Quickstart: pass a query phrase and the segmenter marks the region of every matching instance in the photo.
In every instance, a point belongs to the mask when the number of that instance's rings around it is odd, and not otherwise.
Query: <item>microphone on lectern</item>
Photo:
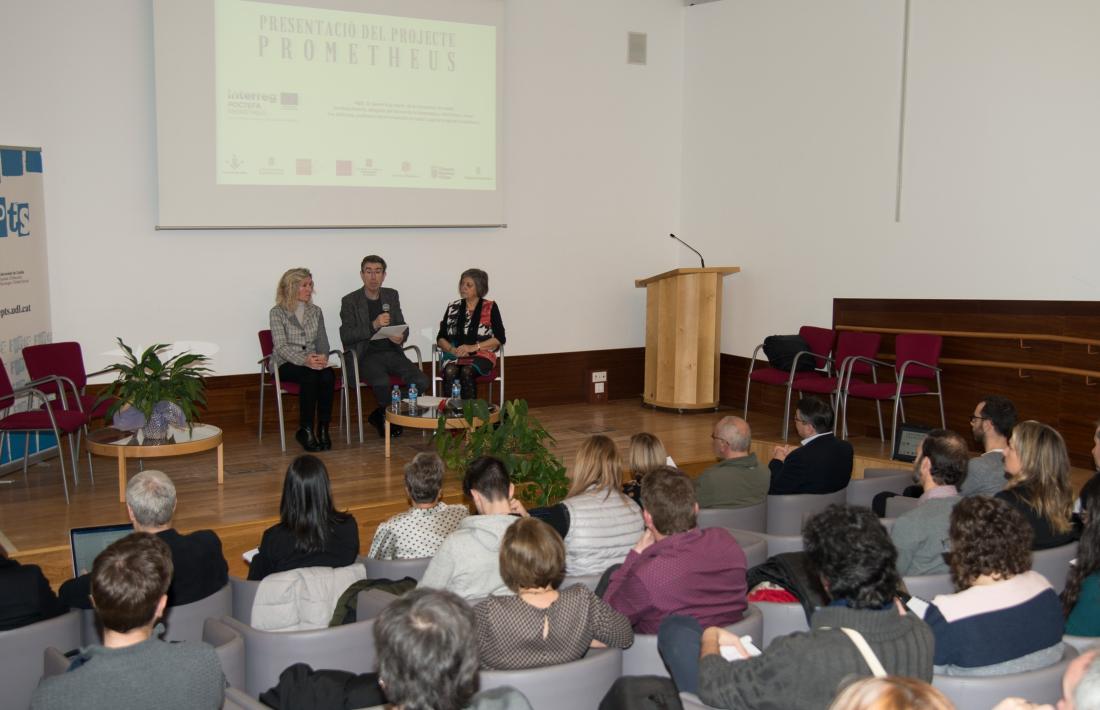
[[[673,239],[684,245],[699,256],[701,264],[701,268],[705,268],[705,262],[700,252],[690,245],[679,238],[674,234],[670,233],[669,236]]]

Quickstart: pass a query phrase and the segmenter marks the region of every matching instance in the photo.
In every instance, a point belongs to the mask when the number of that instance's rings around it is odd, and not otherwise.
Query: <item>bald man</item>
[[[727,416],[717,422],[712,430],[712,443],[715,454],[721,461],[705,470],[695,481],[697,502],[701,508],[737,508],[759,504],[766,499],[770,483],[770,472],[768,468],[760,465],[754,453],[750,452],[751,430],[746,420],[736,416]]]

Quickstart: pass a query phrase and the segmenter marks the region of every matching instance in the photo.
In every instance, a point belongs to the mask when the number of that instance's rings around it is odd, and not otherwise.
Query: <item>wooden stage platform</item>
[[[277,521],[282,482],[287,465],[300,451],[288,434],[288,452],[280,452],[277,431],[269,430],[262,442],[257,440],[254,427],[225,428],[225,485],[217,486],[215,452],[149,461],[149,466],[165,471],[176,484],[178,500],[175,527],[184,532],[205,528],[214,529],[222,539],[231,574],[243,576],[248,570],[240,554],[258,544],[262,531]],[[19,470],[3,478],[13,483],[0,485],[0,543],[20,562],[39,564],[55,587],[72,575],[67,532],[74,527],[127,521],[125,505],[117,500],[117,469],[113,458],[94,457],[96,484],[89,482],[86,455],[80,462],[80,485],[74,489],[70,480],[71,504],[65,505],[56,458],[31,467],[26,485]],[[716,413],[679,414],[653,410],[637,400],[618,400],[599,405],[577,404],[534,408],[530,410],[557,439],[556,451],[570,465],[583,438],[598,433],[611,437],[624,453],[630,435],[647,430],[659,436],[678,465],[693,475],[713,462],[710,433],[716,418],[741,412],[725,408]],[[407,508],[403,487],[403,465],[418,452],[431,449],[430,435],[410,430],[394,441],[392,458],[385,459],[383,441],[368,427],[366,442],[346,444],[343,431],[334,432],[334,450],[320,454],[330,471],[337,506],[354,514],[360,526],[361,551],[365,554],[378,523]],[[853,438],[856,454],[855,477],[867,467],[908,467],[888,460],[887,447],[876,438]],[[754,449],[765,462],[780,439],[780,418],[763,414],[749,414],[754,430]],[[459,474],[448,472],[443,493],[448,502],[462,502]],[[1092,471],[1075,470],[1074,483],[1077,488]],[[137,472],[137,464],[130,464],[130,476]]]

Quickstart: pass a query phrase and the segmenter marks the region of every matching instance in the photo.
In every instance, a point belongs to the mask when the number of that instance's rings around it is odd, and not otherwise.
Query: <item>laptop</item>
[[[930,427],[902,423],[898,425],[894,450],[891,459],[911,463],[915,461],[922,442],[927,434],[931,431]]]
[[[133,532],[133,523],[83,527],[70,529],[70,541],[74,576],[90,572],[95,558],[101,552],[113,542]]]

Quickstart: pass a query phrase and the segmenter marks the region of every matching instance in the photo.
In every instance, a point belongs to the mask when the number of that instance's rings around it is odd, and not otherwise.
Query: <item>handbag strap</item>
[[[857,631],[853,629],[845,627],[841,627],[841,631],[845,633],[857,648],[867,664],[876,678],[886,677],[888,675],[885,669],[863,636]]]

